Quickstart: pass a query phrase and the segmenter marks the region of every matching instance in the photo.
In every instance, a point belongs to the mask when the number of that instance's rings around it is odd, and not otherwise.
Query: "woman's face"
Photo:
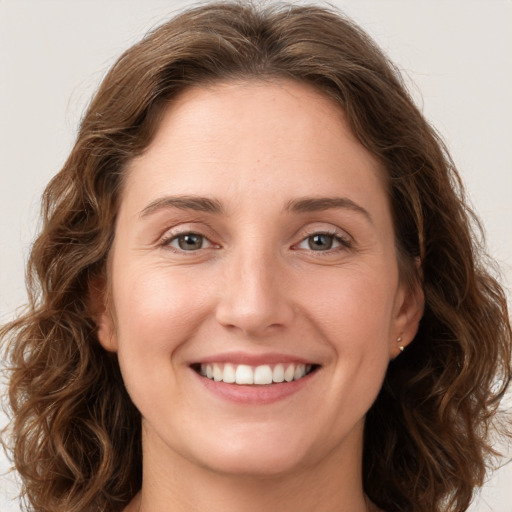
[[[337,104],[309,86],[289,81],[249,82],[188,89],[169,106],[155,137],[146,152],[130,164],[117,222],[111,260],[112,310],[100,314],[98,334],[103,347],[117,352],[127,390],[142,415],[145,457],[154,460],[190,463],[222,473],[277,474],[360,457],[364,416],[379,392],[389,360],[399,354],[397,336],[403,345],[415,335],[420,303],[400,281],[390,209],[379,164],[351,133]]]

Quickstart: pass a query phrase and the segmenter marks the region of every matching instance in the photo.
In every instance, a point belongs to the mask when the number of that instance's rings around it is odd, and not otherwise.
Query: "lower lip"
[[[298,392],[312,380],[318,371],[318,369],[296,381],[271,384],[267,385],[243,385],[231,384],[220,381],[215,381],[202,376],[192,370],[196,376],[207,390],[223,399],[240,404],[268,404],[282,400]]]

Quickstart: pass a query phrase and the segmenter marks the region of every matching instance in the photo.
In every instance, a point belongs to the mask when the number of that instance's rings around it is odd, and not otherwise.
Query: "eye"
[[[319,251],[328,250],[332,248],[335,241],[334,236],[328,234],[321,233],[310,236],[306,239],[308,243],[308,247],[312,250]]]
[[[183,233],[167,239],[164,244],[173,248],[178,249],[184,251],[196,251],[211,246],[211,244],[207,238],[200,234],[191,232]]]
[[[300,249],[305,249],[318,252],[327,251],[341,247],[350,247],[350,241],[336,234],[328,233],[314,233],[301,241],[297,246]]]

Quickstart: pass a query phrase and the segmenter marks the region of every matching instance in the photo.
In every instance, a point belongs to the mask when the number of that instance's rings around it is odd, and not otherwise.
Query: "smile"
[[[196,370],[201,376],[214,381],[242,385],[268,385],[276,383],[280,383],[298,381],[316,369],[317,365],[308,364],[280,363],[273,365],[264,365],[252,366],[245,364],[217,363],[199,364]]]

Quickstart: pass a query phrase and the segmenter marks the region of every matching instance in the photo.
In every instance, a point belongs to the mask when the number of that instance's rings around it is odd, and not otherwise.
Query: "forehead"
[[[384,173],[376,159],[359,143],[349,128],[344,111],[334,100],[310,85],[287,80],[218,83],[213,86],[188,88],[173,99],[164,112],[154,138],[144,153],[129,164],[126,184],[128,191],[136,187],[138,195],[144,194],[144,187],[162,188],[162,193],[185,194],[192,192],[203,195],[232,190],[237,187],[240,195],[250,189],[255,191],[271,179],[279,179],[292,195],[314,195],[317,189],[319,194],[327,196],[330,188],[351,182],[351,189],[385,188]]]

